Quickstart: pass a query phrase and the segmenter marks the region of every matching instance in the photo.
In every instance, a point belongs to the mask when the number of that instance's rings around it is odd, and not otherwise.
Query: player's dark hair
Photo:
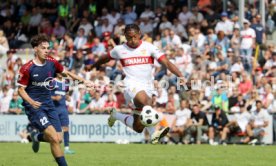
[[[44,42],[49,42],[49,39],[47,35],[43,34],[39,34],[35,36],[31,39],[31,44],[33,48],[39,45]]]
[[[137,32],[138,34],[140,31],[140,29],[138,25],[136,24],[129,24],[127,25],[126,26],[124,32],[124,33],[128,33],[126,32],[133,30]]]

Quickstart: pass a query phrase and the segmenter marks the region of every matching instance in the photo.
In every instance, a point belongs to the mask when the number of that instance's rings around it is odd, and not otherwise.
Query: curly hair
[[[31,43],[31,44],[33,48],[39,45],[44,42],[49,42],[49,39],[47,35],[43,34],[39,34],[37,35],[33,37],[32,36]]]

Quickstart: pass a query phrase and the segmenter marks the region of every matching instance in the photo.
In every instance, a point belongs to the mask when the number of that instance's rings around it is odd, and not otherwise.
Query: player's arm
[[[18,89],[18,93],[21,97],[22,99],[29,103],[32,107],[36,109],[40,107],[41,105],[41,103],[37,101],[35,101],[29,96],[25,90],[25,87],[21,86],[19,86]]]
[[[100,56],[101,57],[97,60],[99,61],[96,61],[92,66],[92,70],[94,68],[99,69],[101,65],[106,63],[110,61],[111,60],[110,55],[104,55]]]
[[[176,75],[178,77],[184,78],[182,74],[176,66],[172,63],[164,56],[161,58],[160,58],[159,62],[164,65],[168,70],[169,68],[169,71]]]

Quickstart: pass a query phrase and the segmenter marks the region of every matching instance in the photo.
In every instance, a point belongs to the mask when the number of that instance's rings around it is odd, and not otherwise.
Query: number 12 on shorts
[[[43,126],[48,123],[48,119],[45,117],[44,117],[40,119],[40,121]]]

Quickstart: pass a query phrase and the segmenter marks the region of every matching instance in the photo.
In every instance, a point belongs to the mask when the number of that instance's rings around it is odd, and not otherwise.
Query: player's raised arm
[[[101,65],[106,63],[110,61],[111,59],[110,55],[106,54],[107,55],[103,55],[97,60],[99,61],[96,61],[92,66],[92,70],[94,68],[99,69]]]

